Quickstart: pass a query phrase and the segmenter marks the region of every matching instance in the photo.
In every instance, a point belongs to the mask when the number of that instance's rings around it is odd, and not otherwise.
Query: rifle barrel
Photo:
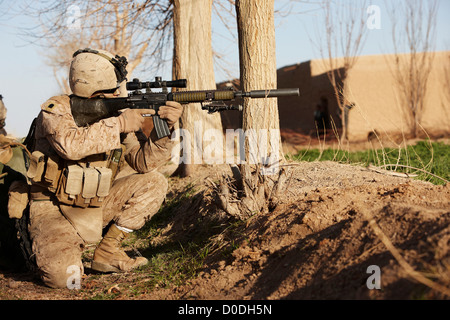
[[[294,89],[274,89],[260,90],[256,90],[248,92],[241,92],[237,93],[237,96],[243,97],[258,98],[271,98],[275,97],[292,96],[298,96],[300,95],[298,87]]]
[[[173,93],[173,100],[182,103],[213,101],[213,100],[217,101],[221,100],[226,101],[234,100],[236,98],[248,97],[253,98],[270,98],[288,96],[300,96],[298,87],[293,89],[276,89],[258,90],[247,92],[236,91],[228,90],[217,90],[195,91],[181,91]]]

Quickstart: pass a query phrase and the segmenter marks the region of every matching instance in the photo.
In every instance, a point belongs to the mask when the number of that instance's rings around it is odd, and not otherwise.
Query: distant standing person
[[[0,95],[0,134],[6,136],[7,134],[6,129],[5,131],[6,118],[7,110],[4,104],[2,99],[3,99],[2,95]]]
[[[329,126],[329,122],[328,121],[329,117],[328,108],[328,99],[322,96],[320,99],[320,103],[316,105],[316,108],[314,114],[314,120],[317,126],[319,133],[324,133]]]

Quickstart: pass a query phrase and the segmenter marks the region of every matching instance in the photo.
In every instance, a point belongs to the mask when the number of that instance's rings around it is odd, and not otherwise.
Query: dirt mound
[[[450,186],[436,186],[429,183],[379,173],[360,167],[329,162],[313,162],[290,164],[290,178],[288,190],[275,210],[266,214],[257,214],[237,227],[226,227],[210,236],[215,244],[205,261],[203,268],[194,278],[179,286],[158,288],[138,296],[119,296],[123,299],[417,299],[449,299],[442,291],[450,292]],[[211,231],[205,219],[215,219],[229,225],[230,219],[214,208],[214,202],[209,192],[211,182],[221,175],[221,169],[202,167],[194,178],[188,179],[172,179],[169,196],[176,197],[188,186],[195,186],[196,193],[179,206],[171,222],[164,227],[154,241],[162,241],[168,237],[186,238]],[[85,299],[91,297],[73,290],[53,290],[44,288],[24,276],[5,274],[0,279],[0,298],[17,297],[24,299]],[[105,289],[122,282],[132,283],[133,273],[122,275],[103,276],[82,283],[83,288],[95,281],[102,281]],[[368,266],[378,267],[381,289],[369,289],[374,273]],[[442,287],[433,289],[419,282],[416,273]],[[373,232],[377,226],[382,230],[382,234]]]

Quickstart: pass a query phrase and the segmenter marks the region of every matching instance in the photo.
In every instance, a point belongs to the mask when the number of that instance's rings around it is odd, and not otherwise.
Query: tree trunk
[[[174,24],[174,42],[173,79],[187,79],[187,90],[203,90],[216,88],[214,73],[213,56],[211,40],[211,24],[212,0],[192,0],[188,1],[174,0],[173,18]],[[186,104],[181,120],[182,131],[181,136],[184,141],[182,147],[188,149],[183,151],[190,156],[184,159],[177,171],[182,176],[191,175],[196,164],[209,163],[216,161],[217,154],[208,155],[203,152],[207,146],[209,150],[222,150],[223,139],[221,119],[219,114],[208,114],[201,109],[201,104]],[[208,146],[204,145],[203,137],[210,138],[203,134],[209,129],[213,129],[220,134],[220,141],[212,140]]]
[[[240,167],[232,166],[233,178],[224,177],[217,192],[221,207],[229,214],[244,221],[255,214],[275,208],[278,202],[278,196],[285,190],[286,180],[286,173],[284,169],[279,170],[279,165],[283,158],[279,126],[279,120],[277,100],[272,98],[265,99],[245,99],[243,113],[243,130],[246,136],[245,161]],[[266,89],[276,89],[277,83],[275,48],[274,10],[274,0],[236,0],[236,6],[239,40],[241,83],[243,91]],[[256,134],[257,138],[251,140],[251,131]]]
[[[277,82],[274,17],[274,0],[261,0],[257,1],[245,0],[237,0],[236,5],[239,40],[240,66],[240,74],[242,90],[245,91],[277,88]],[[272,155],[281,159],[283,157],[281,143],[279,128],[279,118],[277,101],[276,97],[267,99],[245,99],[243,113],[243,129],[245,133],[250,129],[256,130],[258,134],[263,130],[266,130],[268,135],[272,129],[277,132],[278,139],[269,139],[268,150],[272,150],[278,152],[278,156]],[[246,148],[246,157],[249,161],[252,156],[250,148]],[[261,146],[257,146],[259,151],[265,154],[265,150],[259,150]]]

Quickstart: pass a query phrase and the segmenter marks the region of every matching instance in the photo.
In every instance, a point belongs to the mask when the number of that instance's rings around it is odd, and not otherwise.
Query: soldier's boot
[[[93,270],[101,272],[116,272],[127,271],[144,265],[149,261],[143,257],[131,258],[125,253],[121,247],[122,241],[127,237],[127,233],[117,228],[118,227],[114,224],[110,226],[108,231],[94,252],[94,257],[91,266]]]

